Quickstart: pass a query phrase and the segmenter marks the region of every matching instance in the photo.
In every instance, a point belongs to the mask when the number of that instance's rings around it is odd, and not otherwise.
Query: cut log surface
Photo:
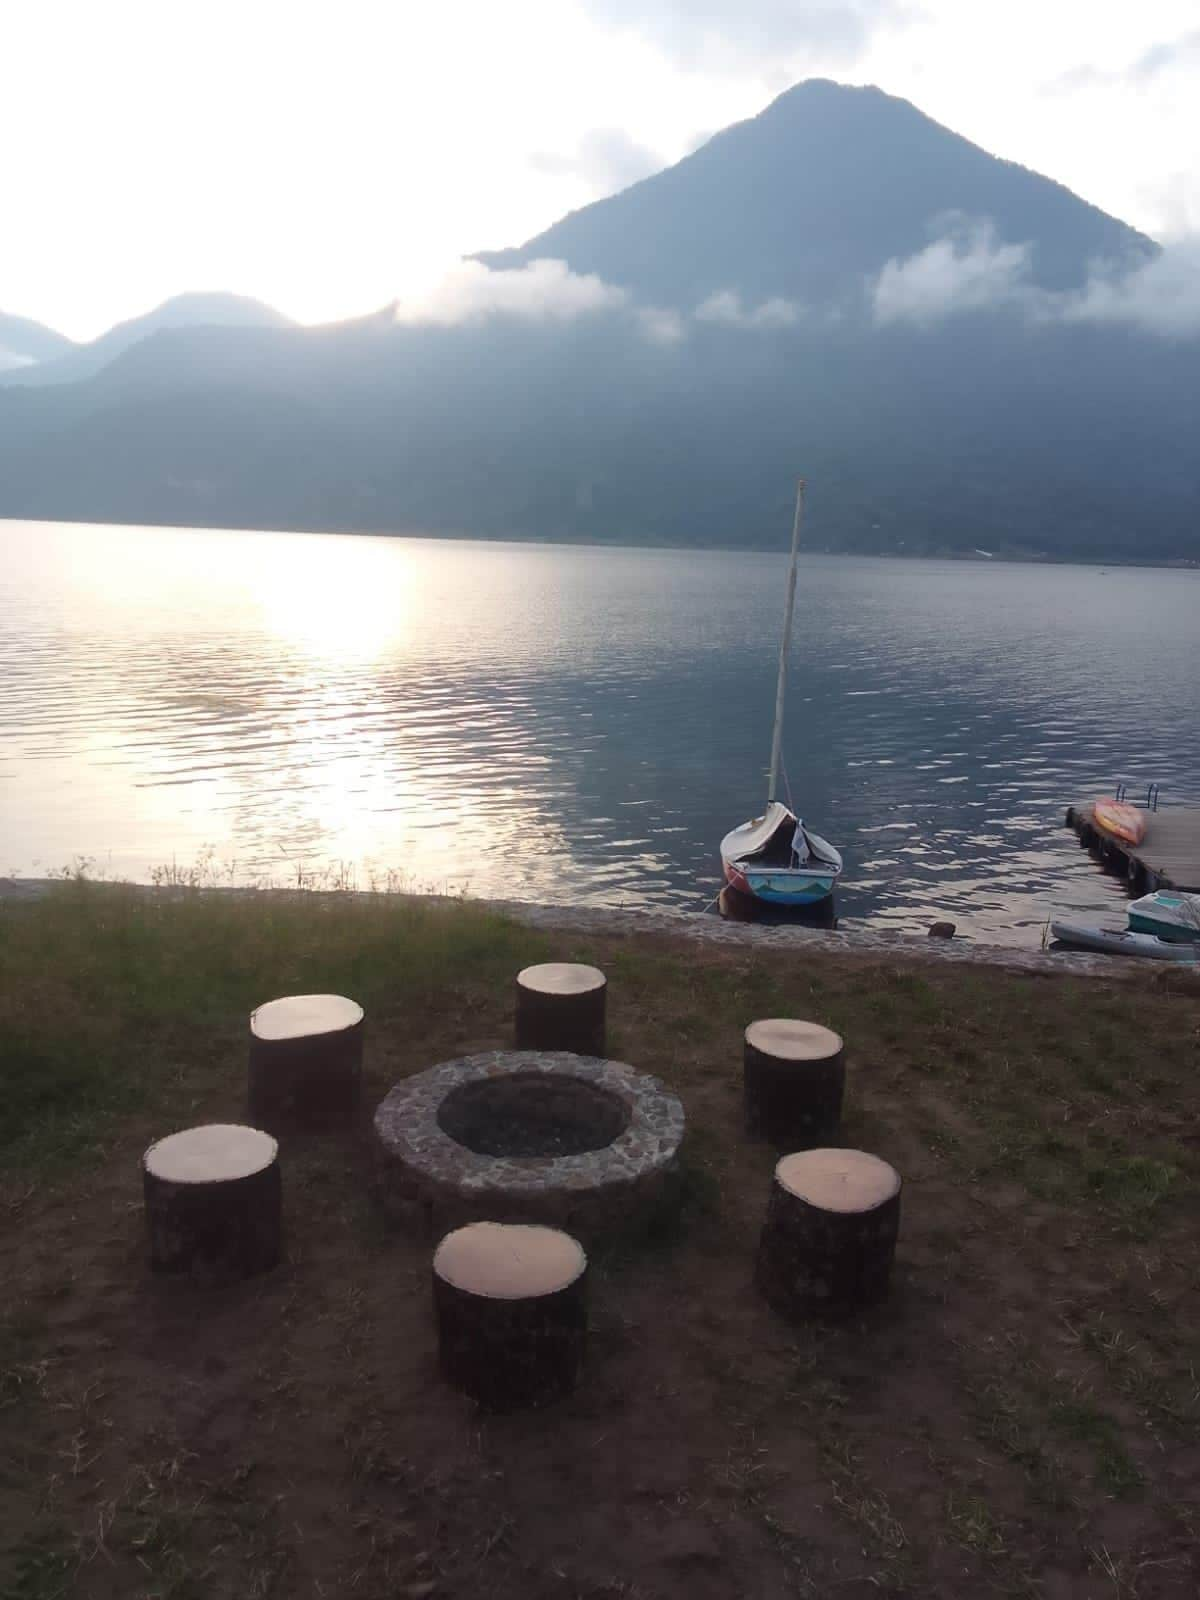
[[[249,1113],[253,1121],[276,1131],[295,1126],[318,1128],[341,1122],[353,1115],[360,1093],[364,1018],[362,1006],[340,995],[315,994],[283,997],[260,1006],[251,1014],[248,1090]]]
[[[599,969],[581,963],[546,963],[524,968],[517,976],[515,1033],[517,1049],[558,1050],[602,1057],[605,1049],[607,979]]]
[[[873,1154],[853,1149],[819,1149],[785,1156],[776,1166],[776,1180],[789,1194],[825,1211],[841,1213],[864,1213],[874,1210],[899,1194],[901,1185],[899,1175],[889,1164]]]
[[[271,1268],[279,1259],[281,1247],[281,1188],[277,1142],[265,1132],[240,1125],[210,1124],[175,1133],[151,1145],[143,1157],[143,1184],[152,1269],[163,1272],[187,1271],[214,1280],[241,1278]]]
[[[822,1313],[849,1314],[886,1296],[899,1225],[901,1180],[894,1168],[876,1156],[858,1150],[816,1149],[787,1155],[777,1164],[757,1260],[757,1281],[768,1302],[783,1315],[793,1318]]]
[[[753,1021],[744,1033],[744,1104],[746,1133],[794,1150],[828,1145],[840,1128],[845,1076],[843,1039],[835,1032],[818,1024],[795,1019],[775,1018]]]
[[[526,987],[544,994],[573,996],[605,988],[606,979],[600,969],[585,964],[565,963],[547,963],[527,967],[518,974],[518,981]]]
[[[210,1124],[196,1127],[165,1137],[150,1146],[144,1157],[146,1171],[157,1179],[179,1185],[221,1183],[251,1177],[276,1161],[278,1147],[276,1141],[264,1132],[244,1125]]]
[[[251,1029],[260,1040],[276,1041],[338,1033],[363,1022],[364,1014],[361,1006],[344,996],[329,994],[311,994],[284,997],[261,1005],[251,1015]]]
[[[479,1222],[449,1233],[439,1246],[432,1265],[441,1366],[448,1380],[489,1410],[507,1410],[541,1404],[567,1393],[575,1386],[586,1334],[586,1254],[576,1240],[561,1230],[536,1226]]]

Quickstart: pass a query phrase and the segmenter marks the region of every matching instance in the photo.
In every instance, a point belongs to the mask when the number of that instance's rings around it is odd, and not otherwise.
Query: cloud
[[[1128,69],[1127,77],[1134,81],[1144,82],[1175,66],[1200,62],[1200,29],[1195,29],[1172,40],[1159,43],[1146,50]]]
[[[1200,64],[1200,29],[1195,29],[1175,38],[1152,45],[1126,66],[1114,69],[1103,69],[1088,64],[1075,67],[1057,77],[1044,87],[1049,93],[1112,87],[1142,87],[1175,67]]]
[[[750,309],[744,307],[738,294],[733,291],[721,291],[710,296],[696,308],[695,317],[699,321],[751,329],[776,329],[794,326],[799,320],[800,312],[796,304],[781,297],[773,297]]]
[[[518,269],[494,272],[480,262],[465,261],[458,264],[422,299],[396,304],[397,322],[454,325],[501,316],[529,322],[568,322],[583,316],[624,308],[628,302],[627,292],[591,274],[574,274],[561,259],[537,259]]]
[[[512,270],[492,270],[480,262],[464,261],[455,266],[423,297],[394,305],[395,321],[407,325],[453,326],[504,318],[530,323],[565,324],[589,316],[617,313],[631,320],[643,338],[656,345],[673,345],[686,337],[687,323],[676,309],[636,304],[626,289],[608,283],[593,274],[574,274],[562,260],[543,258]]]
[[[545,175],[579,177],[596,192],[606,194],[618,191],[662,169],[666,163],[660,155],[636,141],[625,131],[617,128],[596,128],[584,134],[572,153],[537,153],[530,158],[530,165]]]
[[[782,59],[804,52],[826,63],[850,62],[863,53],[873,33],[883,25],[904,20],[909,10],[906,0],[740,0],[647,0],[583,0],[585,9],[600,22],[639,32],[665,53],[689,66],[701,65],[729,72],[752,68],[778,69]]]
[[[1160,237],[1183,238],[1200,234],[1200,185],[1192,173],[1183,169],[1165,170],[1159,167],[1149,179],[1138,186],[1138,195],[1145,209],[1161,217]]]
[[[1159,255],[1133,271],[1124,274],[1098,269],[1093,271],[1084,290],[1077,295],[1063,297],[1061,313],[1066,320],[1132,324],[1164,337],[1200,337],[1200,235],[1170,243]]]
[[[639,327],[644,337],[652,343],[666,345],[678,343],[686,336],[686,325],[680,313],[672,309],[655,307],[640,307],[635,314]]]
[[[1122,74],[1110,72],[1086,64],[1073,67],[1044,83],[1041,87],[1040,92],[1047,95],[1054,95],[1092,89],[1121,81]]]
[[[530,323],[565,324],[593,315],[620,314],[651,345],[674,346],[687,338],[692,320],[747,330],[778,330],[795,326],[801,320],[801,307],[779,296],[747,307],[736,292],[725,291],[708,296],[690,315],[675,308],[641,303],[627,290],[591,274],[574,274],[563,260],[542,258],[510,270],[493,270],[477,260],[458,263],[423,296],[394,304],[393,316],[402,325],[453,326],[504,318]]]
[[[14,370],[36,364],[34,358],[0,347],[0,372]]]
[[[1030,279],[1032,244],[1001,244],[991,221],[947,220],[945,232],[925,249],[904,260],[889,259],[871,288],[871,307],[875,321],[881,325],[902,322],[930,325],[956,315],[1025,302],[1038,294]]]
[[[1038,287],[1032,277],[1032,244],[1002,244],[991,222],[958,218],[947,224],[947,231],[922,251],[904,260],[891,259],[868,290],[873,315],[877,324],[909,323],[927,327],[966,313],[997,310],[1017,311],[1031,321],[1123,323],[1163,337],[1200,337],[1200,235],[1178,240],[1133,269],[1106,263],[1094,263],[1082,290],[1051,292]]]

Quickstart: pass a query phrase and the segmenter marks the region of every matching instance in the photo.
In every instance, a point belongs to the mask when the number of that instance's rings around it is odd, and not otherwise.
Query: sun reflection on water
[[[420,564],[410,549],[397,556],[381,541],[357,539],[352,559],[347,559],[347,539],[334,536],[312,536],[301,542],[287,535],[285,549],[272,536],[264,536],[262,549],[255,550],[244,574],[247,596],[264,629],[294,654],[322,662],[345,664],[375,662],[395,654],[403,647],[421,585]]]
[[[774,685],[781,563],[771,556],[559,548],[340,536],[0,524],[0,806],[1,870],[48,871],[86,854],[117,874],[146,879],[157,865],[210,853],[242,875],[285,880],[341,862],[369,876],[494,896],[699,909],[717,895],[719,837],[760,805]],[[1120,914],[1118,886],[1098,876],[1061,825],[1063,807],[1122,773],[1144,770],[1175,801],[1200,791],[1200,756],[1181,734],[1198,712],[1191,660],[1200,577],[1131,571],[1119,588],[1078,570],[814,558],[804,565],[787,739],[790,784],[807,817],[842,848],[848,864],[837,906],[838,921],[921,929],[936,915],[964,930],[1030,943],[1048,911]],[[1156,689],[1135,704],[1119,690],[1132,676]]]

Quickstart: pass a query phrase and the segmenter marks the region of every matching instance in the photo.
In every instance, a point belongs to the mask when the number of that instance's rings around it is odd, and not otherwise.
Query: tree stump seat
[[[433,1258],[433,1283],[441,1368],[450,1382],[488,1410],[502,1411],[540,1405],[570,1392],[575,1385],[586,1338],[586,1254],[576,1239],[560,1230],[543,1226],[476,1222],[445,1235]]]
[[[575,1054],[604,1057],[606,1040],[606,977],[599,969],[585,964],[553,962],[526,967],[516,977],[515,1039],[518,1050],[569,1051]]]
[[[773,1309],[792,1320],[822,1314],[847,1315],[886,1297],[899,1225],[901,1180],[894,1168],[876,1156],[858,1150],[816,1149],[787,1155],[776,1166],[756,1266],[756,1283]]]
[[[363,1046],[364,1011],[355,1001],[339,995],[315,994],[282,997],[261,1005],[251,1014],[248,1080],[248,1110],[254,1124],[278,1131],[294,1127],[317,1129],[346,1122],[357,1108],[360,1090]]]
[[[743,1079],[746,1133],[792,1151],[829,1145],[839,1133],[845,1080],[844,1050],[842,1036],[819,1024],[788,1018],[771,1018],[753,1022],[745,1029]]]
[[[281,1254],[281,1181],[276,1140],[265,1132],[240,1125],[209,1124],[174,1133],[151,1145],[142,1159],[144,1197],[152,1270],[165,1273],[186,1271],[203,1278],[224,1281],[249,1276],[275,1266]]]

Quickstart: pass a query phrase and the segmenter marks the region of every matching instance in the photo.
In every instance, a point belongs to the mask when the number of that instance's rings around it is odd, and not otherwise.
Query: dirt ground
[[[1152,1600],[1200,1593],[1196,1066],[1200,1065],[1200,991],[1179,977],[1111,984],[911,968],[893,961],[820,960],[590,939],[562,954],[598,961],[611,975],[610,1052],[660,1076],[683,1097],[689,1120],[684,1207],[675,1227],[592,1263],[590,1352],[577,1394],[541,1412],[486,1418],[437,1375],[427,1244],[386,1230],[365,1186],[364,1133],[284,1143],[286,1261],[272,1274],[228,1289],[154,1278],[146,1269],[138,1158],[151,1137],[192,1121],[237,1119],[245,1076],[238,1017],[181,1035],[165,1065],[168,1104],[117,1119],[98,1157],[61,1173],[16,1170],[4,1178],[0,1374],[0,1594],[4,1600],[301,1597],[554,1600],[1012,1595],[1078,1600]],[[751,1275],[774,1156],[741,1136],[740,1029],[755,1015],[784,1013],[831,1023],[848,1039],[846,1142],[886,1156],[906,1184],[893,1297],[853,1324],[787,1326],[760,1302]],[[422,1013],[381,1001],[369,1009],[368,1109],[399,1076],[452,1056],[508,1043],[508,990],[493,982]]]

